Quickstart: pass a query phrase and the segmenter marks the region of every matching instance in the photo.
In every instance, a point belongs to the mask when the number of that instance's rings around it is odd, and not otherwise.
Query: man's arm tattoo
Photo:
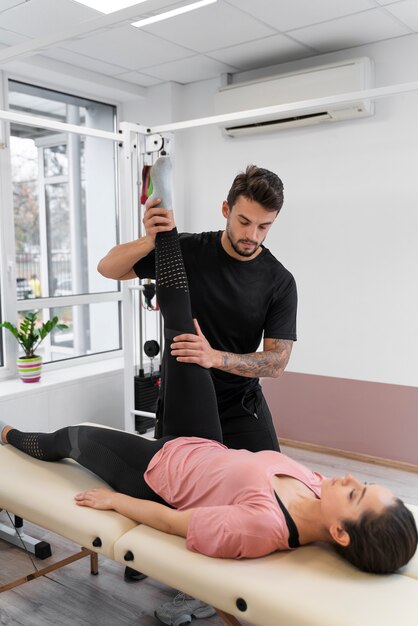
[[[293,341],[289,340],[275,339],[270,339],[269,342],[272,347],[267,350],[242,355],[226,352],[222,352],[222,364],[218,369],[246,377],[272,377],[277,378],[283,373],[290,357]]]

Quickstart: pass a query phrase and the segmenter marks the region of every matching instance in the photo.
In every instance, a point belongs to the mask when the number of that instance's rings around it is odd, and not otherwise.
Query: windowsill
[[[102,361],[49,371],[44,371],[40,381],[36,383],[24,383],[18,378],[5,380],[0,383],[0,400],[7,399],[11,399],[25,393],[39,393],[59,385],[63,386],[72,384],[78,381],[101,376],[100,377],[115,373],[123,370],[124,364],[122,356],[114,359],[107,359]]]

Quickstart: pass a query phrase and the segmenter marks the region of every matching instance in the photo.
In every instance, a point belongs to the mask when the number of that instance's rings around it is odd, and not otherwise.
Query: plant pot
[[[37,382],[41,379],[42,361],[42,356],[36,356],[31,357],[27,357],[23,356],[17,358],[17,366],[19,375],[22,381],[26,383],[32,383]]]

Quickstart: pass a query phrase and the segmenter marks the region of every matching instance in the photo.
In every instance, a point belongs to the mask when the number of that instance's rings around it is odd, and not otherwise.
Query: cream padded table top
[[[22,452],[8,445],[0,447],[0,507],[40,526],[63,536],[86,548],[92,549],[113,559],[114,555],[113,549],[115,541],[126,532],[137,526],[137,523],[113,511],[101,511],[77,506],[74,501],[74,495],[78,492],[94,487],[109,486],[95,475],[71,460],[66,460],[54,463],[40,461],[26,455]],[[103,545],[97,549],[92,546],[93,540],[99,536]]]

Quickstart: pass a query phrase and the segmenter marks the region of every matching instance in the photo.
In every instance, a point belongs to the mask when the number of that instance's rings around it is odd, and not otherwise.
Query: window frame
[[[0,184],[0,287],[1,319],[17,324],[19,312],[35,308],[48,309],[66,306],[86,305],[104,302],[119,302],[119,326],[120,348],[113,350],[72,357],[63,360],[45,363],[44,371],[51,371],[120,357],[123,353],[122,336],[122,284],[118,282],[114,291],[75,295],[35,298],[28,300],[18,300],[16,284],[16,256],[10,138],[10,121],[0,120],[0,166],[1,170]],[[115,213],[116,244],[120,243],[120,195],[118,187],[119,180],[117,143],[119,139],[116,132],[119,125],[119,112],[118,103],[101,96],[96,100],[74,89],[69,95],[82,99],[95,100],[101,104],[114,106],[114,131],[110,132],[83,128],[83,134],[89,134],[89,129],[97,133],[103,132],[106,139],[114,142],[115,160]],[[3,352],[3,364],[0,368],[0,381],[17,376],[16,360],[18,353],[18,345],[13,336],[7,331],[0,329]],[[29,85],[66,94],[65,90],[39,80],[33,81],[28,78],[23,78],[12,73],[0,71],[0,109],[9,110],[8,94],[9,90],[9,81],[23,82]],[[58,134],[72,131],[54,128],[52,120],[50,128]],[[37,115],[33,117],[35,124]],[[112,140],[108,135],[114,135]]]

